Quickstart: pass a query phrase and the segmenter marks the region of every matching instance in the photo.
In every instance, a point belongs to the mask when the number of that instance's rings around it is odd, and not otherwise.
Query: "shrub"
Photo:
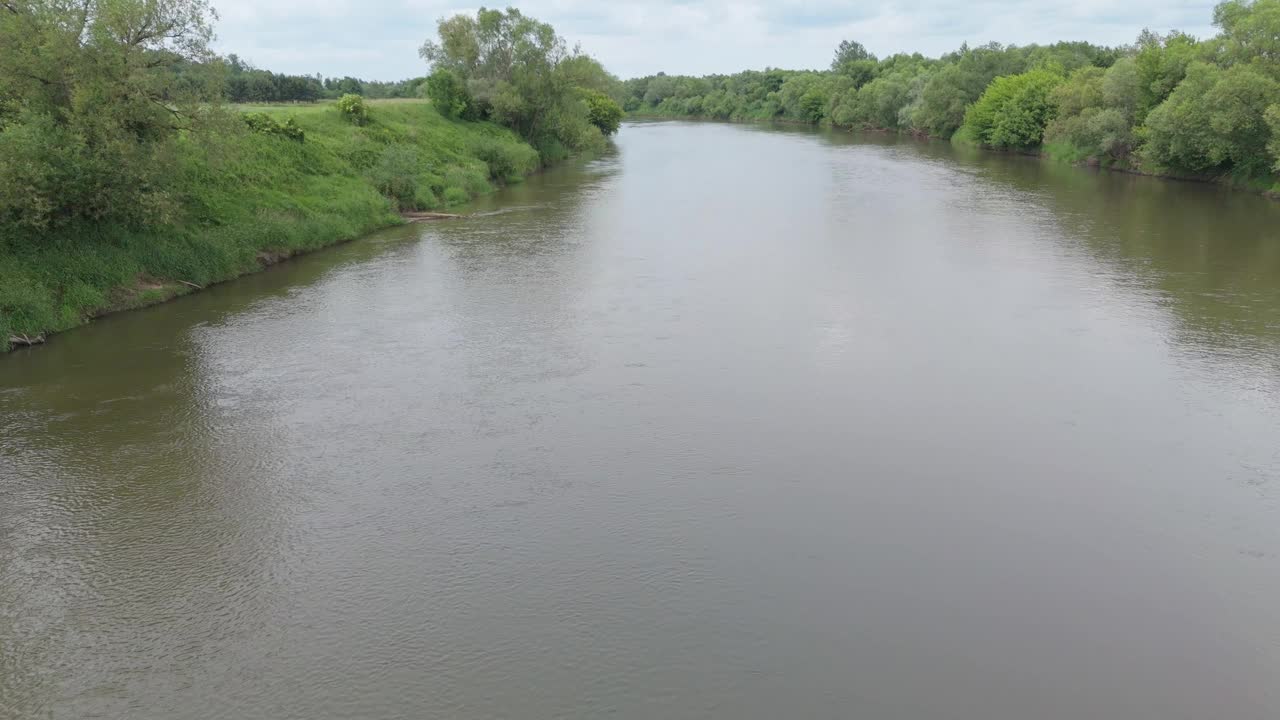
[[[346,119],[356,125],[365,125],[369,120],[369,114],[363,98],[359,95],[347,93],[343,95],[336,103],[338,109]]]
[[[466,190],[460,187],[454,186],[448,186],[443,193],[443,199],[446,205],[455,205],[467,202],[471,198]]]
[[[441,200],[431,188],[419,186],[415,198],[415,205],[417,209],[426,210],[432,210],[440,207]]]
[[[416,148],[408,145],[394,144],[386,147],[377,164],[370,173],[371,179],[378,191],[393,202],[399,210],[409,210],[416,209],[418,198],[418,186],[417,177],[419,166],[419,158]]]
[[[304,142],[305,134],[294,118],[290,117],[282,125],[265,113],[245,113],[242,118],[246,125],[254,132],[262,134],[279,136],[299,142]]]
[[[1264,173],[1270,170],[1267,148],[1272,132],[1263,116],[1280,93],[1280,83],[1250,66],[1238,65],[1225,69],[1202,63],[1191,63],[1185,78],[1165,101],[1152,110],[1146,120],[1147,144],[1143,151],[1147,159],[1161,167],[1198,173],[1237,170],[1250,174]]]
[[[0,132],[0,168],[4,169],[4,182],[0,182],[0,226],[38,232],[33,238],[40,238],[46,230],[80,221],[96,223],[111,221],[134,227],[170,221],[175,208],[167,175],[172,166],[164,161],[173,148],[168,139],[143,143],[125,133],[109,118],[92,116],[73,117],[68,124],[52,114],[23,111]]]
[[[455,118],[468,116],[468,111],[473,105],[470,94],[464,81],[454,72],[445,68],[436,68],[428,78],[426,82],[426,95],[436,110],[446,117]]]
[[[305,142],[305,134],[301,127],[297,122],[295,118],[289,117],[281,126],[281,134],[287,138],[299,142]]]
[[[486,138],[473,145],[472,152],[475,156],[485,162],[488,167],[490,178],[502,181],[518,179],[538,168],[539,158],[537,152],[527,145],[500,141],[493,138]]]
[[[996,78],[973,106],[966,112],[964,124],[973,138],[985,145],[998,148],[1021,149],[1035,147],[1041,143],[1047,123],[1056,116],[1056,108],[1050,99],[1051,92],[1063,81],[1061,75],[1049,70],[1039,69],[1020,74]]]
[[[584,98],[588,107],[588,120],[607,136],[618,132],[623,114],[623,108],[614,100],[600,91],[585,91]]]
[[[457,167],[448,168],[445,172],[443,182],[446,188],[445,196],[448,201],[447,187],[456,187],[462,189],[467,198],[484,194],[491,191],[493,187],[489,184],[487,169],[482,165],[477,166]]]
[[[1116,108],[1088,107],[1078,114],[1059,117],[1050,123],[1045,132],[1045,142],[1051,146],[1051,155],[1073,162],[1090,158],[1122,159],[1129,154],[1135,143],[1130,120],[1124,112]]]

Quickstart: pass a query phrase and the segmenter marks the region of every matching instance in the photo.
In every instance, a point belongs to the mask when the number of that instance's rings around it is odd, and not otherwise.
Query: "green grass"
[[[370,101],[371,123],[359,128],[346,121],[332,104],[247,106],[237,111],[264,112],[281,122],[294,117],[306,134],[302,143],[275,135],[250,132],[233,122],[234,130],[177,142],[170,192],[177,208],[171,222],[141,230],[82,222],[36,238],[12,236],[0,227],[0,350],[8,349],[10,335],[32,336],[67,330],[105,312],[153,304],[193,290],[187,283],[204,286],[257,270],[271,261],[345,241],[401,221],[398,210],[443,208],[494,190],[498,183],[516,181],[537,167],[537,153],[508,130],[492,124],[445,120],[425,100]]]

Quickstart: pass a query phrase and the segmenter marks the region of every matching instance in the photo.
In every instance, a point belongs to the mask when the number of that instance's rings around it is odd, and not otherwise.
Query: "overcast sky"
[[[826,67],[840,39],[857,39],[878,55],[919,51],[931,57],[956,48],[963,42],[979,44],[991,41],[1018,45],[1066,40],[1085,40],[1106,45],[1130,43],[1144,26],[1161,31],[1176,28],[1203,37],[1211,34],[1212,0],[878,0],[530,0],[513,4],[525,13],[552,24],[571,45],[576,43],[623,79],[663,71],[672,74],[730,73],[745,69]],[[460,12],[473,13],[479,7],[434,0],[213,0],[219,14],[217,49],[224,53],[237,53],[259,67],[284,72],[394,80],[426,74],[416,49],[435,32],[436,19]]]

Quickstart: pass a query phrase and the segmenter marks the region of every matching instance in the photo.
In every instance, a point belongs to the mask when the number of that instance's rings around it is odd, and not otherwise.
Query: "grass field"
[[[538,153],[509,131],[495,125],[446,120],[424,100],[369,101],[370,122],[354,126],[330,103],[236,107],[236,112],[263,113],[280,122],[293,118],[306,135],[302,143],[270,132],[252,132],[233,117],[225,131],[181,139],[175,148],[170,192],[175,210],[169,223],[141,229],[86,223],[66,226],[36,239],[15,236],[0,226],[0,350],[9,348],[11,336],[35,336],[69,329],[107,312],[151,304],[259,269],[281,258],[341,242],[401,221],[399,210],[440,208],[461,203],[536,170]]]

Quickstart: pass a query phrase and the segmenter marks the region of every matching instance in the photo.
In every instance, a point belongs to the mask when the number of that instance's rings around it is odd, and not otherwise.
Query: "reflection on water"
[[[629,124],[608,156],[551,171],[477,203],[469,220],[396,228],[161,307],[118,316],[0,359],[0,718],[817,717],[1012,719],[1276,717],[1280,650],[1280,506],[1280,382],[1280,205],[1245,194],[879,136],[687,123]]]

